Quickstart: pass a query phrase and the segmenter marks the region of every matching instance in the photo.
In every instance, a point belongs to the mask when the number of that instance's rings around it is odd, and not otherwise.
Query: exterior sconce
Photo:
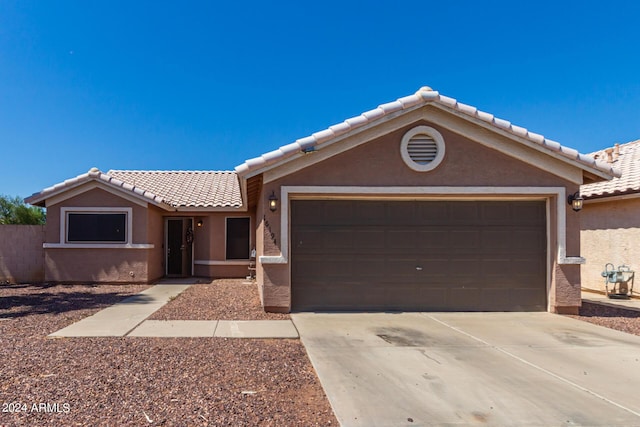
[[[273,212],[275,212],[277,210],[278,200],[277,196],[276,196],[274,191],[272,191],[272,192],[268,199],[269,201],[269,209]]]
[[[581,210],[583,206],[584,199],[583,198],[579,193],[580,192],[576,192],[573,194],[568,196],[568,204],[570,204],[571,205],[573,210],[577,212]]]
[[[196,224],[197,224],[197,227],[202,227],[203,225],[203,220],[199,219],[201,220],[198,220]]]

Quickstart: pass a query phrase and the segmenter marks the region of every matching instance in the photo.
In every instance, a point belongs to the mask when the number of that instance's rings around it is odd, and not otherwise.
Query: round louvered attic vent
[[[440,164],[444,157],[445,149],[443,137],[438,131],[428,126],[418,126],[408,131],[403,137],[401,144],[401,154],[404,161],[411,169],[422,172],[428,171],[432,170]]]

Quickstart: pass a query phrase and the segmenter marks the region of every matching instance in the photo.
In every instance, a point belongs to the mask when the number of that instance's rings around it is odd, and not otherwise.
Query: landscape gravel
[[[263,310],[260,300],[256,282],[242,279],[218,279],[208,283],[201,283],[195,284],[177,296],[168,304],[164,306],[148,318],[154,320],[275,320],[290,319],[289,314],[281,313],[268,313]]]
[[[614,307],[607,305],[583,302],[578,315],[574,315],[568,316],[581,320],[620,331],[640,336],[640,311],[625,309],[618,307]]]
[[[144,285],[0,285],[0,426],[243,426],[329,426],[338,424],[302,345],[299,340],[255,340],[215,338],[46,338],[49,334],[149,287]],[[216,320],[287,319],[288,314],[266,313],[261,309],[256,283],[225,279],[194,285],[171,301],[151,317],[156,319],[173,320]],[[640,336],[640,312],[584,302],[578,316],[571,317]]]
[[[338,425],[300,340],[256,340],[213,338],[46,338],[49,334],[146,288],[141,285],[104,285],[94,286],[72,285],[45,286],[31,285],[0,285],[0,426],[229,426],[328,426]],[[181,304],[178,298],[168,304]]]

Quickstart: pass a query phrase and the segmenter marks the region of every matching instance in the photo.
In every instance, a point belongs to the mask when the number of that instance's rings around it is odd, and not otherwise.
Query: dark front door
[[[169,276],[191,276],[192,241],[189,236],[192,235],[192,223],[191,219],[167,219],[167,243],[166,241],[167,255],[166,274]]]

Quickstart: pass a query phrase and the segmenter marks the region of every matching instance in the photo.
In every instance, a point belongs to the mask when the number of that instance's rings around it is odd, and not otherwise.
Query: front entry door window
[[[166,274],[169,276],[191,276],[192,252],[192,241],[188,237],[192,232],[192,220],[190,219],[167,219],[166,266]]]

